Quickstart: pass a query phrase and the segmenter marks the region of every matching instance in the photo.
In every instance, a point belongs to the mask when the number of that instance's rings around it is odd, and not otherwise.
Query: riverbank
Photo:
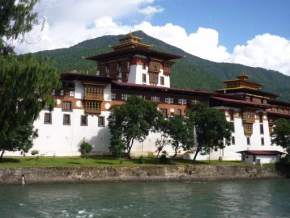
[[[41,167],[19,168],[4,168],[0,169],[0,184],[21,184],[24,176],[26,184],[43,183],[65,183],[88,182],[119,181],[157,181],[180,180],[208,180],[243,179],[283,178],[286,175],[284,171],[277,170],[276,166],[253,166],[249,165],[245,166],[231,165],[205,165],[199,164],[195,165],[181,164],[179,165],[157,165],[123,166],[109,166],[87,167]]]

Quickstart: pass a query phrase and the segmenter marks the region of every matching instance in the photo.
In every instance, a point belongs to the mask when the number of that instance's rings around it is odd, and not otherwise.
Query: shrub
[[[82,156],[83,156],[87,157],[88,155],[92,150],[92,146],[91,144],[84,141],[83,141],[80,146],[80,150],[79,150]]]
[[[166,151],[162,151],[162,153],[159,159],[159,162],[163,164],[165,164],[169,163],[169,160],[167,156],[167,152]]]
[[[39,151],[37,150],[32,150],[31,153],[32,156],[38,155],[39,153]]]
[[[145,163],[144,157],[142,156],[140,156],[138,160],[138,163],[143,164]]]

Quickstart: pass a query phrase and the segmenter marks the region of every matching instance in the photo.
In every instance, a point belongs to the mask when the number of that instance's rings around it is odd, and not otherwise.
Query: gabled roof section
[[[147,44],[141,42],[141,38],[134,36],[131,32],[124,37],[119,40],[120,42],[119,44],[112,46],[113,50],[112,52],[105,53],[94,56],[89,57],[85,58],[89,60],[100,61],[114,59],[114,58],[130,56],[135,55],[142,55],[154,58],[166,60],[167,61],[181,58],[181,56],[165,52],[158,51],[151,48],[151,45]]]
[[[249,77],[244,73],[241,74],[241,75],[237,77],[237,79],[232,80],[228,80],[224,81],[225,85],[225,89],[230,89],[235,88],[233,89],[240,88],[246,88],[251,89],[258,90],[262,88],[262,86],[261,84],[250,81],[249,82]]]
[[[182,89],[176,88],[172,88],[157,86],[149,85],[145,85],[130,83],[126,83],[122,82],[112,81],[112,88],[132,89],[138,90],[150,91],[158,91],[162,92],[179,94],[190,95],[201,95],[210,97],[212,94],[213,93],[208,91],[202,90]]]

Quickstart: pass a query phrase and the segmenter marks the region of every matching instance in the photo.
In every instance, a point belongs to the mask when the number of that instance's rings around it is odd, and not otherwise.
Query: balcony
[[[97,94],[85,93],[84,98],[84,100],[94,100],[103,101],[104,99],[104,98],[103,94]]]
[[[243,122],[248,123],[254,123],[255,121],[255,113],[251,112],[245,112],[242,114],[242,118]]]
[[[90,100],[86,100],[83,102],[85,113],[92,114],[100,114],[101,112],[101,103],[100,101]]]

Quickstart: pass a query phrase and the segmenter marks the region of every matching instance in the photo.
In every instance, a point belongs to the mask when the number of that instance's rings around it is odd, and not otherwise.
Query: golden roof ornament
[[[151,45],[147,44],[141,42],[141,38],[137,36],[133,35],[134,34],[130,32],[123,37],[119,39],[119,44],[113,46],[111,47],[115,50],[118,50],[134,48],[140,48],[147,49],[151,47]]]

